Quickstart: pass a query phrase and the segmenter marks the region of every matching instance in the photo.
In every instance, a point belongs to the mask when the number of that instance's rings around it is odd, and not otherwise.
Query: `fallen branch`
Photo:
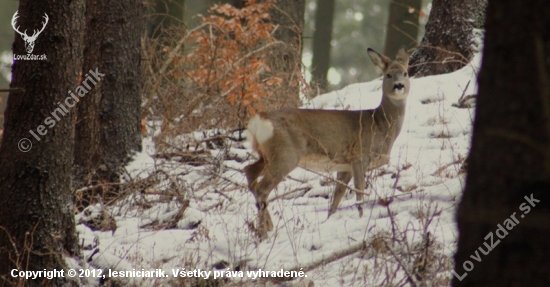
[[[300,267],[295,267],[288,270],[297,272],[302,271],[305,273],[312,270],[351,255],[360,251],[365,252],[367,248],[366,242],[363,241],[346,249],[337,251],[331,254],[329,257],[320,259],[312,262],[310,264]],[[290,281],[296,278],[292,278],[284,277],[282,278],[274,278],[275,280],[280,281]]]

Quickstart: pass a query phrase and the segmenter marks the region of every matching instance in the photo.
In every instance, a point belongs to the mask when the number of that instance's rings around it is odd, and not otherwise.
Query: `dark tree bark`
[[[140,110],[141,98],[141,79],[140,62],[141,44],[140,39],[144,28],[143,15],[144,8],[141,0],[122,0],[118,1],[96,0],[87,0],[87,29],[85,39],[83,74],[96,69],[105,74],[98,85],[79,103],[77,116],[74,160],[76,177],[78,183],[90,184],[89,179],[98,180],[102,182],[118,182],[121,169],[135,152],[141,150]],[[89,177],[95,173],[98,177]]]
[[[320,91],[326,91],[328,83],[327,80],[327,75],[330,65],[330,58],[332,34],[333,21],[335,6],[335,0],[317,0],[317,10],[315,14],[315,29],[313,37],[313,44],[312,51],[313,49],[312,68],[312,85],[317,84]]]
[[[471,59],[475,50],[475,45],[473,29],[482,27],[484,19],[485,8],[487,4],[487,0],[464,0],[460,1],[450,0],[434,0],[432,3],[432,8],[426,28],[426,32],[418,48],[411,54],[410,68],[409,72],[411,76],[420,77],[439,74],[449,73],[459,69],[466,65]]]
[[[37,39],[33,54],[47,56],[47,60],[16,60],[12,68],[12,79],[10,87],[25,89],[18,92],[10,92],[5,115],[5,128],[0,151],[0,200],[3,204],[0,210],[0,286],[14,286],[16,278],[10,276],[11,269],[36,271],[41,270],[66,269],[66,256],[78,260],[80,255],[75,227],[70,181],[74,140],[74,114],[70,107],[67,114],[57,113],[58,119],[53,126],[46,122],[48,117],[52,121],[52,111],[66,105],[67,91],[74,91],[81,68],[84,27],[84,0],[32,1],[21,0],[19,4],[17,24],[23,30],[40,29],[46,12],[50,20]],[[26,286],[71,286],[77,283],[67,278],[57,277],[47,282],[41,279],[18,281]],[[12,51],[17,55],[26,55],[25,44],[20,35],[16,34]],[[22,152],[31,142],[33,146],[28,152]],[[33,130],[40,142],[28,131]]]
[[[244,7],[246,1],[244,0],[221,0],[220,3],[226,3],[231,5],[239,9]]]
[[[389,6],[389,15],[388,20],[384,54],[392,57],[397,54],[398,50],[403,46],[409,48],[414,48],[417,44],[419,21],[419,17],[422,4],[422,0],[391,0]]]
[[[455,256],[455,273],[463,279],[453,278],[453,286],[549,286],[550,254],[550,8],[550,2],[543,0],[502,0],[489,2],[482,68],[479,77],[479,90],[466,187],[457,214],[459,231],[458,250]],[[486,251],[492,249],[488,255],[483,255],[480,248]],[[479,254],[481,262],[473,260]]]
[[[150,20],[148,24],[147,31],[148,36],[152,38],[156,38],[160,36],[164,30],[168,29],[171,26],[179,26],[183,25],[184,13],[184,0],[154,0],[154,5],[152,5],[150,13],[151,13]]]
[[[275,5],[271,8],[270,13],[271,20],[274,25],[279,25],[274,34],[274,38],[285,43],[284,47],[280,45],[271,50],[272,57],[268,64],[274,74],[284,75],[283,81],[284,85],[289,85],[284,87],[284,92],[288,94],[297,101],[299,96],[299,85],[296,84],[296,72],[299,72],[301,67],[302,41],[302,33],[304,25],[305,0],[280,0],[276,1],[270,0],[261,0],[257,2],[273,2]]]

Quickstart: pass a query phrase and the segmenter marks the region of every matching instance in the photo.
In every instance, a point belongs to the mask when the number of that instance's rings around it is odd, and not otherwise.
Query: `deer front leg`
[[[351,164],[352,168],[353,176],[354,180],[354,184],[357,191],[356,196],[356,200],[358,201],[362,201],[364,197],[364,192],[366,184],[365,175],[368,166],[370,162],[370,158],[367,158],[362,161],[356,162]]]
[[[344,195],[347,188],[347,184],[348,184],[352,176],[353,175],[349,172],[338,172],[337,175],[337,181],[334,192],[332,203],[329,210],[328,217],[335,213]]]

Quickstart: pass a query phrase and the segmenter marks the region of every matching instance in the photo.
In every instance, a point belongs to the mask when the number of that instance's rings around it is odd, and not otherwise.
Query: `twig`
[[[300,183],[303,184],[305,184],[309,181],[307,180],[301,180],[293,177],[289,175],[287,175],[287,178]]]
[[[442,171],[449,167],[453,165],[459,164],[464,162],[465,159],[464,158],[460,158],[454,161],[444,165],[440,167],[434,172],[430,175],[433,176],[439,176]]]
[[[13,88],[9,89],[0,89],[0,92],[19,92],[19,91],[23,92],[26,90],[23,88]]]
[[[225,139],[230,139],[235,141],[239,141],[237,139],[231,136],[227,135],[217,135],[219,136],[215,136],[207,138],[197,141],[188,143],[190,146],[197,145],[201,143],[206,143],[214,141],[222,141]]]
[[[175,152],[159,153],[151,155],[152,158],[169,159],[180,156],[182,157],[186,157],[200,155],[205,155],[203,154],[209,155],[211,154],[209,150],[195,150],[193,151],[189,150],[191,151]]]
[[[401,29],[396,25],[392,25],[392,29],[393,28],[405,36],[410,39],[416,44],[418,43],[417,39],[414,38]],[[403,23],[409,24],[413,24],[414,27],[414,24],[412,22],[408,21],[404,21]]]
[[[177,227],[177,223],[182,219],[184,213],[189,206],[190,205],[190,201],[188,200],[184,200],[182,205],[180,209],[176,215],[175,215],[167,226],[169,228],[175,228]]]
[[[182,149],[163,140],[159,141],[169,146],[182,152],[184,152],[186,151]]]
[[[464,89],[462,94],[458,101],[460,103],[461,101],[464,97],[471,81],[472,80],[469,80],[465,88]]]
[[[248,186],[244,185],[240,183],[235,182],[224,176],[220,174],[215,173],[211,174],[219,178],[242,189],[248,189]],[[236,169],[230,167],[226,167],[229,169],[236,170]],[[202,186],[198,188],[200,189],[205,187],[206,186]],[[206,184],[209,185],[212,183],[210,182]],[[227,191],[232,191],[230,190],[224,190]]]
[[[160,195],[164,196],[167,195],[174,196],[178,196],[180,195],[176,192],[171,191],[153,190],[149,190],[149,189],[144,191],[144,194],[149,195]]]
[[[304,187],[295,189],[285,193],[277,196],[273,198],[268,200],[268,202],[271,202],[279,199],[283,197],[293,193],[296,192],[304,190],[307,191],[311,190],[311,187],[307,186],[309,187]]]
[[[390,252],[395,259],[405,272],[409,280],[410,285],[415,287],[419,286],[419,282],[412,276],[412,273],[397,255],[394,251],[392,247],[386,242],[386,247]]]
[[[215,188],[214,193],[215,193],[220,195],[224,197],[229,201],[231,202],[234,200],[223,193],[219,191],[216,189]],[[225,191],[229,191],[231,190],[227,190]]]
[[[204,209],[200,209],[200,211],[205,213],[209,211],[210,211],[210,210],[223,205],[223,201],[219,201],[221,202],[218,202]]]

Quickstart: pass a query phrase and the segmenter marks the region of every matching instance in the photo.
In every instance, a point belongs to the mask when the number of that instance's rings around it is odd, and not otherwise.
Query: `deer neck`
[[[406,98],[402,100],[395,100],[388,97],[384,92],[380,106],[376,109],[377,111],[377,117],[383,125],[387,125],[389,129],[396,128],[397,135],[399,133],[403,124],[406,105]]]

